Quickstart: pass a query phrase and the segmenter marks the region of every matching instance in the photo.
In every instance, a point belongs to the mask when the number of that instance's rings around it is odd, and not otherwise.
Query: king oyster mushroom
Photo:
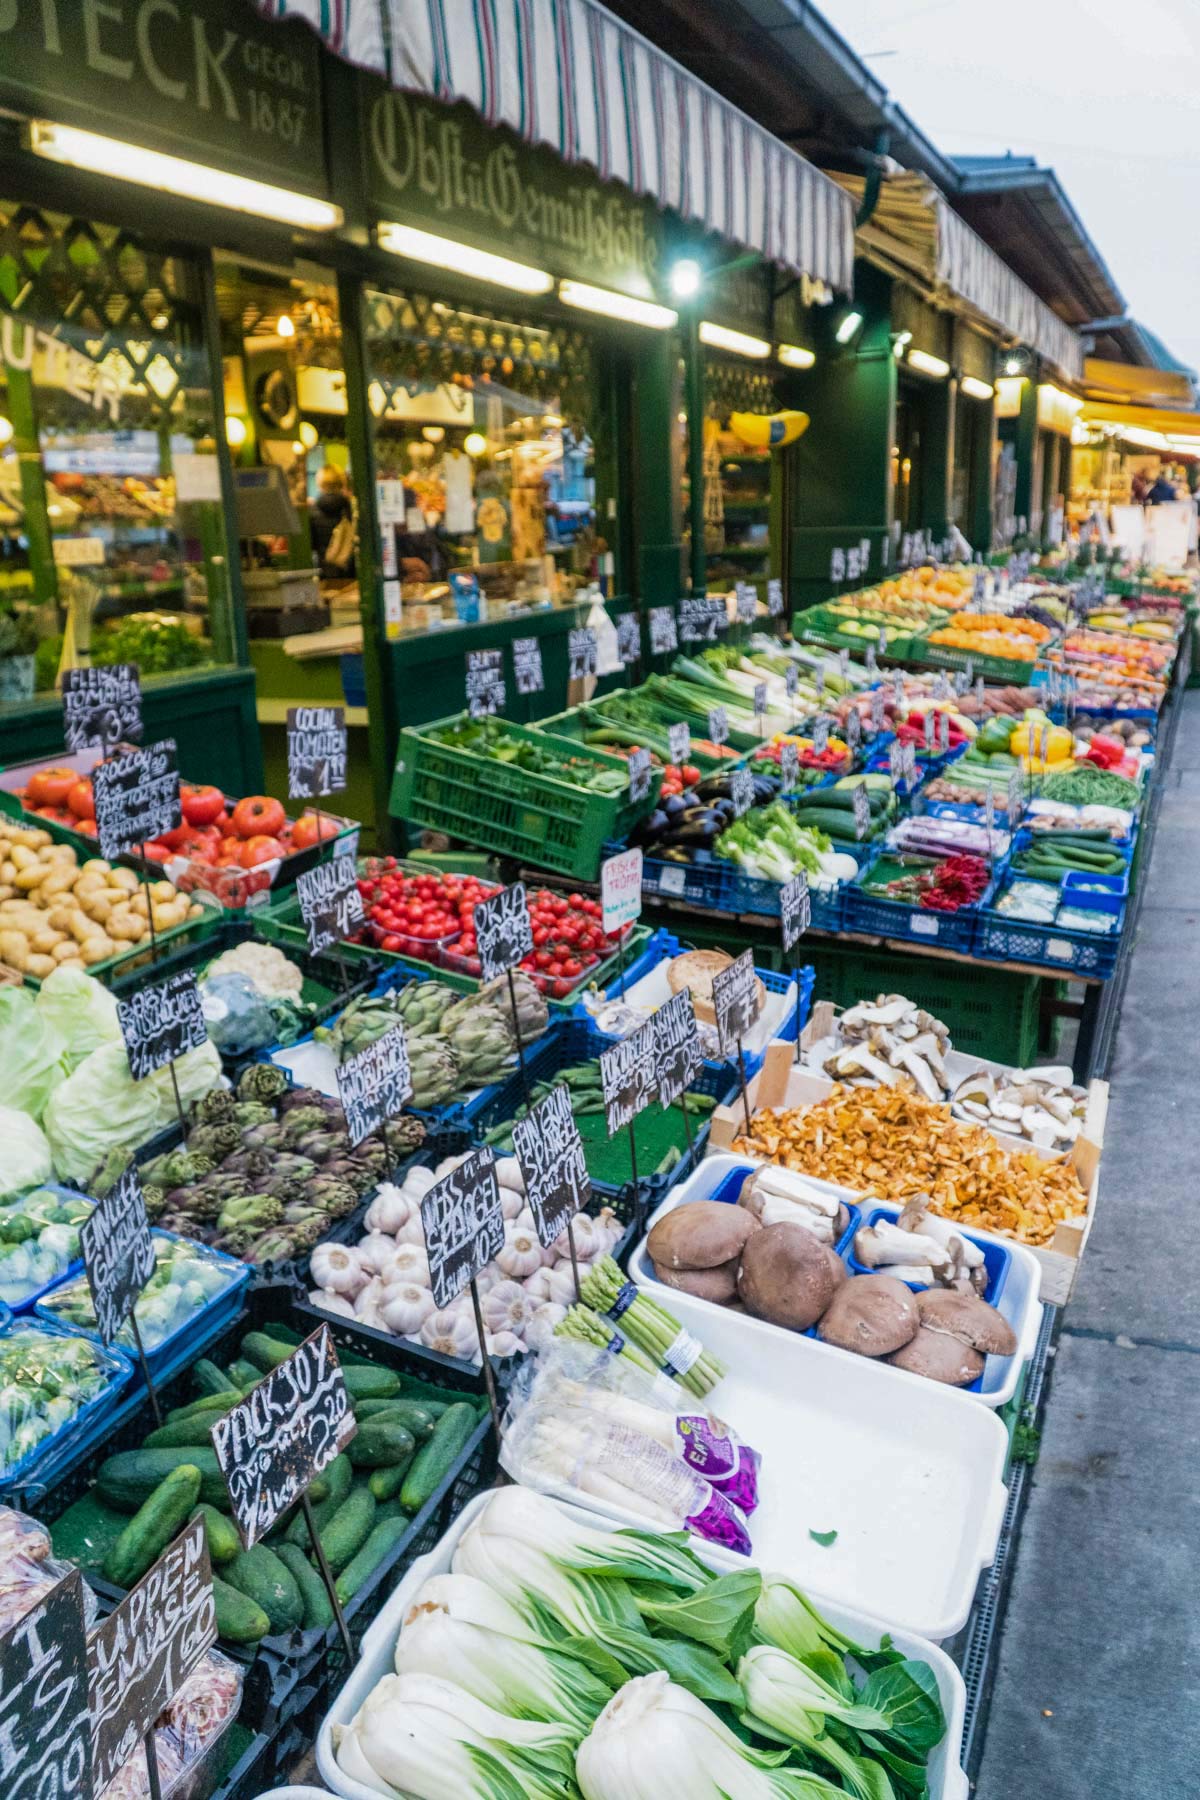
[[[887,1220],[880,1220],[876,1225],[862,1228],[854,1235],[854,1253],[857,1260],[867,1268],[876,1268],[897,1265],[927,1264],[934,1269],[950,1263],[950,1255],[946,1246],[932,1238],[904,1230]]]
[[[843,1029],[874,1025],[893,1025],[898,1023],[912,1011],[912,1002],[899,995],[879,996],[875,1003],[861,1002],[843,1012],[841,1019]]]

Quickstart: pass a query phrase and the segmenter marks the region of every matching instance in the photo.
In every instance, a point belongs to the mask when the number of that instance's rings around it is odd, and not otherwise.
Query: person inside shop
[[[1162,469],[1146,497],[1149,505],[1156,505],[1175,501],[1177,497],[1176,487],[1167,470]]]
[[[310,508],[310,530],[313,553],[321,579],[350,580],[355,574],[355,539],[354,508],[344,470],[327,463],[317,474],[317,495]]]
[[[417,582],[441,581],[445,578],[449,565],[445,549],[434,530],[429,527],[416,492],[404,485],[405,524],[394,526],[396,541],[396,555],[402,579]]]
[[[1146,476],[1141,471],[1137,471],[1132,475],[1131,486],[1131,500],[1134,505],[1144,506],[1147,502],[1150,489]]]

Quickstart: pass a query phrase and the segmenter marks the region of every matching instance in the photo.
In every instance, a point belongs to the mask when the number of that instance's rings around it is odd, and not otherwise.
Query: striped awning
[[[775,264],[847,294],[851,291],[854,253],[854,202],[834,182],[592,0],[255,0],[264,17],[307,19],[331,50],[348,61],[381,73],[397,88],[418,91],[440,101],[470,103],[489,124],[506,125],[531,144],[547,144],[569,163],[584,164]]]
[[[1077,379],[1083,373],[1083,350],[1079,333],[1061,320],[951,208],[941,193],[924,177],[910,172],[885,176],[876,209],[858,232],[863,253],[887,267],[917,278],[936,300],[951,304],[1043,356],[1066,378]],[[863,176],[837,175],[835,180],[858,201],[865,188]]]

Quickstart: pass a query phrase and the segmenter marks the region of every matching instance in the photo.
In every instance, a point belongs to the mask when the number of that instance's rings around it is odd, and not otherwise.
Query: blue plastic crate
[[[1080,908],[1100,911],[1119,916],[1129,893],[1130,875],[1090,875],[1082,871],[1072,871],[1065,876],[1061,884],[1062,904]]]
[[[1126,838],[1111,840],[1111,848],[1122,855],[1128,865],[1132,862],[1133,854],[1137,839],[1138,828],[1136,818],[1132,830]],[[1016,834],[1010,848],[1010,855],[1014,857],[1029,849],[1034,840],[1035,834],[1031,826],[1025,824]],[[1038,832],[1037,836],[1052,842],[1055,834],[1051,832],[1044,833]],[[1103,847],[1097,843],[1098,848]]]
[[[44,1319],[33,1317],[14,1319],[5,1307],[0,1318],[0,1344],[20,1333],[36,1333],[88,1345],[97,1366],[107,1377],[104,1388],[53,1434],[44,1439],[16,1463],[0,1472],[0,1495],[35,1480],[42,1482],[52,1480],[105,1438],[117,1409],[119,1398],[131,1379],[131,1361],[117,1347],[106,1347]]]
[[[982,911],[975,920],[973,954],[981,959],[1039,965],[1060,974],[1086,975],[1098,979],[1108,979],[1114,972],[1120,952],[1122,919],[1113,933],[1100,934],[1012,919],[989,908]]]
[[[781,883],[747,875],[738,865],[699,851],[690,864],[644,859],[642,894],[661,899],[682,899],[691,907],[732,914],[756,914],[773,919],[779,916]],[[828,892],[810,890],[812,927],[833,933],[841,929],[846,884]],[[850,855],[855,849],[845,846]]]
[[[987,824],[985,805],[966,804],[928,799],[918,792],[911,808],[912,814],[948,818],[983,826]],[[1006,797],[1002,788],[998,792],[997,803],[994,814],[994,828],[998,831],[1008,831]]]
[[[708,1197],[712,1201],[724,1204],[736,1204],[746,1177],[754,1172],[758,1165],[747,1163],[727,1172],[720,1183]],[[850,1251],[855,1233],[863,1221],[861,1208],[851,1202],[843,1202],[848,1216],[847,1224],[833,1246],[836,1253],[850,1262]]]
[[[184,1322],[153,1348],[146,1348],[146,1363],[154,1382],[166,1381],[200,1357],[240,1311],[250,1276],[249,1266],[225,1253],[170,1232],[154,1229],[151,1238],[164,1242],[189,1244],[208,1262],[215,1263],[225,1279],[225,1285],[205,1307]],[[72,1330],[78,1335],[95,1339],[95,1333],[79,1327],[67,1327],[53,1311],[54,1295],[51,1291],[36,1308],[37,1317]],[[141,1367],[134,1349],[119,1344],[119,1349],[131,1360],[138,1386],[142,1386]]]
[[[987,906],[995,889],[996,873],[977,906],[960,908],[956,913],[945,913],[865,893],[857,883],[849,887],[846,904],[845,929],[851,932],[930,945],[966,954],[970,953],[976,922],[981,909]],[[858,880],[868,872],[865,868]]]

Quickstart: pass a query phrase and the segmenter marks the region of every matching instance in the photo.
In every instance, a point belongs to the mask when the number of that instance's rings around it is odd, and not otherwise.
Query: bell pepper
[[[1116,768],[1124,761],[1126,754],[1126,747],[1123,742],[1098,734],[1091,741],[1087,754],[1088,759],[1102,768],[1109,769]]]

